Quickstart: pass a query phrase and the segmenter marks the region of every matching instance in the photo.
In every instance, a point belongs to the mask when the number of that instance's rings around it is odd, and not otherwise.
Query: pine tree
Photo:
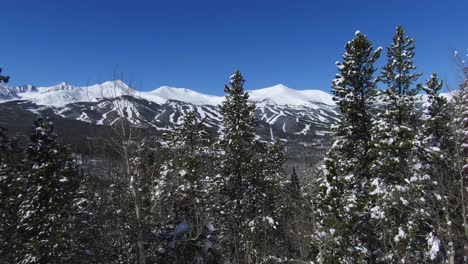
[[[221,108],[224,120],[224,125],[223,138],[220,144],[225,153],[222,158],[221,178],[222,182],[219,183],[221,191],[220,216],[224,223],[223,230],[227,239],[228,250],[232,257],[238,261],[242,261],[244,256],[248,255],[249,245],[246,237],[246,233],[250,220],[247,215],[251,214],[250,209],[245,202],[246,194],[248,186],[248,178],[252,177],[254,153],[254,112],[255,106],[248,102],[249,95],[243,87],[245,81],[238,70],[231,77],[230,83],[225,86],[224,90],[227,94]]]
[[[106,238],[102,233],[102,226],[100,226],[98,221],[100,196],[96,192],[96,186],[97,182],[94,176],[86,174],[81,176],[79,186],[72,206],[70,230],[70,236],[73,237],[73,242],[71,250],[71,259],[69,263],[96,263],[104,260],[101,244]]]
[[[39,118],[36,122],[30,138],[31,142],[27,149],[25,162],[28,166],[21,178],[23,193],[18,197],[21,201],[18,213],[19,220],[18,231],[18,241],[21,245],[17,261],[23,263],[63,263],[69,261],[72,242],[69,229],[70,225],[69,221],[78,186],[77,182],[78,174],[76,166],[67,147],[57,142],[52,123]]]
[[[444,97],[439,94],[444,84],[438,78],[436,74],[432,74],[430,78],[422,88],[427,93],[428,97],[427,108],[424,113],[423,117],[424,121],[421,131],[422,139],[421,138],[422,145],[420,159],[422,166],[421,171],[431,179],[430,183],[425,186],[425,195],[424,199],[428,201],[429,209],[432,217],[430,223],[432,231],[428,236],[428,259],[437,262],[447,261],[455,257],[455,251],[459,251],[463,252],[463,245],[459,245],[463,238],[459,235],[463,233],[462,224],[462,211],[456,198],[458,196],[452,191],[459,188],[458,174],[456,160],[458,155],[455,132],[453,128],[453,108]]]
[[[461,218],[457,226],[463,228],[463,235],[459,234],[458,239],[459,243],[456,247],[455,252],[457,260],[461,260],[463,257],[462,244],[465,244],[465,251],[468,243],[468,173],[468,94],[468,66],[466,62],[464,62],[464,79],[453,99],[454,109],[454,120],[453,125],[455,128],[455,140],[457,147],[457,153],[456,157],[457,162],[456,166],[457,170],[457,185],[456,189],[458,193],[453,199],[457,201],[458,205],[454,213],[460,213]]]
[[[420,145],[417,139],[418,121],[415,102],[420,86],[414,84],[420,75],[414,73],[415,67],[413,61],[415,53],[414,39],[407,36],[405,30],[399,26],[387,53],[388,62],[383,68],[381,79],[382,83],[387,86],[387,90],[382,91],[380,98],[382,103],[379,107],[379,112],[375,119],[372,134],[375,158],[371,168],[371,173],[375,177],[372,183],[373,206],[371,210],[373,215],[371,223],[377,231],[379,240],[382,244],[378,261],[388,261],[392,262],[401,261],[413,262],[424,261],[424,251],[420,248],[427,248],[426,238],[431,229],[426,220],[431,217],[425,205],[424,189],[431,179],[420,173],[417,151]]]
[[[215,195],[210,185],[213,177],[217,173],[214,167],[213,145],[214,141],[211,136],[205,129],[202,121],[198,121],[194,112],[188,112],[180,127],[168,136],[168,158],[165,164],[165,180],[159,182],[160,198],[165,207],[163,222],[163,228],[167,230],[164,236],[163,246],[164,250],[157,263],[209,263],[221,258],[221,252],[214,232],[216,225],[210,210],[214,209]]]
[[[262,206],[258,209],[258,214],[252,234],[254,238],[253,241],[254,247],[257,253],[256,261],[271,261],[271,259],[280,258],[289,254],[286,241],[287,239],[283,231],[291,224],[286,220],[289,212],[287,181],[285,174],[284,166],[286,159],[284,152],[284,145],[280,140],[273,143],[263,144],[259,142],[256,153],[260,153],[259,158],[260,160],[258,170],[259,175],[254,174],[256,177],[252,179],[251,186],[256,186],[254,198],[255,196],[255,202]]]
[[[371,254],[376,242],[367,229],[368,213],[369,186],[371,178],[369,165],[372,161],[371,148],[372,109],[377,91],[376,81],[373,75],[376,70],[374,63],[379,58],[381,49],[374,50],[371,43],[364,34],[357,32],[354,39],[346,44],[343,62],[338,62],[337,66],[340,72],[333,82],[333,90],[334,98],[340,111],[340,120],[335,128],[334,143],[325,160],[325,168],[318,182],[320,189],[317,199],[318,205],[317,212],[321,220],[322,232],[328,233],[333,239],[331,244],[322,246],[322,255],[326,256],[325,262],[335,263],[340,262],[346,262],[355,263],[364,260],[366,255]]]
[[[104,195],[99,199],[97,204],[98,208],[98,223],[99,231],[98,236],[104,238],[99,241],[99,245],[97,254],[101,257],[100,262],[105,263],[119,264],[130,263],[138,263],[138,257],[135,232],[139,231],[139,227],[135,222],[135,214],[133,197],[128,186],[128,180],[120,179],[113,182],[107,189]]]
[[[221,157],[221,177],[217,178],[216,184],[220,191],[220,201],[218,210],[221,223],[222,235],[225,239],[227,252],[234,263],[253,263],[265,260],[272,251],[272,247],[267,245],[264,239],[262,245],[261,241],[271,230],[276,230],[278,222],[275,215],[276,209],[271,203],[274,194],[280,185],[276,180],[281,177],[281,151],[277,148],[268,149],[265,145],[255,139],[255,122],[254,115],[255,105],[248,102],[249,94],[243,88],[244,80],[240,72],[236,71],[231,77],[230,83],[225,86],[226,96],[221,108],[224,119],[224,127],[223,136],[220,145],[224,152]],[[259,155],[260,150],[267,150],[268,156]]]
[[[17,212],[20,200],[18,198],[21,193],[20,183],[18,180],[21,169],[19,165],[20,164],[19,151],[16,147],[16,144],[6,135],[6,131],[0,127],[0,255],[4,259],[2,263],[13,262],[17,250],[16,247],[21,246],[16,243],[15,238],[18,223]]]

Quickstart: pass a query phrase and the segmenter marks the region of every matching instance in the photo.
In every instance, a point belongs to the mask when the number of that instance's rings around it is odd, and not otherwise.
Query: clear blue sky
[[[236,69],[241,69],[247,81],[246,87],[250,89],[265,87],[280,83],[296,89],[321,89],[329,92],[331,81],[336,72],[335,61],[340,60],[346,42],[352,39],[356,30],[363,32],[378,46],[386,47],[391,41],[396,26],[402,24],[411,36],[416,38],[416,63],[425,78],[432,72],[438,72],[442,78],[454,83],[455,69],[452,56],[454,49],[465,50],[468,46],[468,0],[395,0],[387,1],[355,0],[304,1],[300,0],[241,0],[237,1],[219,0],[116,1],[104,0],[15,0],[1,2],[0,66],[4,68],[4,73],[9,74],[13,85],[32,84],[41,86],[52,85],[64,81],[74,85],[86,85],[112,79],[114,71],[122,73],[124,81],[131,81],[138,89],[149,90],[164,85],[189,88],[211,94],[223,94],[223,86],[228,80],[228,76]],[[386,62],[384,55],[379,63]]]

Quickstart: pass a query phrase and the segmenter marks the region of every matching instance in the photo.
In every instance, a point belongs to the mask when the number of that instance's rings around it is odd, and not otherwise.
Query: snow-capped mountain
[[[318,90],[298,90],[292,89],[282,84],[279,84],[274,86],[256,90],[250,90],[250,99],[254,101],[264,101],[271,104],[281,105],[298,106],[306,106],[310,107],[319,108],[318,104],[319,105],[327,105],[331,106],[335,104],[333,100],[331,95],[325,92]]]
[[[209,95],[203,94],[189,89],[183,88],[178,88],[166,86],[163,86],[159,88],[152,91],[138,93],[138,97],[139,96],[148,100],[154,102],[162,104],[170,100],[178,101],[188,103],[195,105],[210,105],[214,106],[218,105],[222,103],[223,97],[219,96]]]
[[[11,87],[0,83],[0,125],[7,128],[18,124],[23,117],[28,116],[31,120],[36,115],[53,116],[57,119],[83,122],[97,126],[103,126],[112,125],[123,117],[136,127],[147,128],[157,131],[167,131],[182,123],[185,115],[189,112],[194,111],[199,119],[204,121],[205,126],[217,132],[222,131],[222,117],[218,106],[225,100],[223,96],[208,95],[188,89],[164,86],[151,91],[136,91],[121,81],[110,81],[82,88],[64,83],[49,87],[38,87],[30,85]],[[256,116],[258,120],[257,132],[259,136],[266,140],[274,140],[279,139],[287,141],[301,142],[305,144],[321,144],[327,141],[330,136],[330,126],[338,120],[338,114],[331,95],[319,90],[296,90],[280,84],[274,86],[260,89],[250,90],[250,99],[256,103]],[[427,101],[427,97],[422,95],[421,102]],[[444,95],[450,98],[450,94]]]
[[[3,101],[10,100],[19,99],[19,98],[15,89],[8,86],[2,83],[0,83],[0,102]]]
[[[54,115],[56,119],[80,121],[99,126],[113,125],[119,119],[124,118],[137,127],[154,129],[158,131],[167,131],[182,123],[184,117],[189,111],[194,111],[199,119],[203,119],[206,127],[218,132],[222,130],[222,116],[218,107],[224,100],[223,96],[208,95],[188,89],[164,86],[151,91],[136,91],[121,81],[109,81],[104,83],[83,87],[78,87],[63,83],[49,87],[38,87],[30,85],[11,87],[4,85],[0,86],[0,111],[5,114],[0,115],[0,126],[8,127],[10,123],[19,122],[21,116],[38,115]],[[338,115],[331,95],[319,90],[295,90],[281,84],[270,87],[249,91],[251,100],[257,104],[256,115],[258,122],[258,135],[266,140],[280,139],[287,141],[305,142],[309,144],[326,142],[330,134],[330,127],[337,119]],[[15,119],[10,118],[15,115]]]
[[[81,87],[73,86],[63,82],[57,85],[49,87],[38,87],[30,85],[26,85],[15,87],[9,87],[5,85],[0,89],[11,96],[0,99],[1,100],[23,99],[34,102],[39,105],[58,106],[64,106],[71,103],[80,102],[96,102],[103,99],[110,99],[124,95],[131,95],[135,97],[139,97],[155,103],[162,104],[170,100],[178,101],[188,103],[195,105],[220,105],[225,98],[222,96],[218,96],[203,94],[189,89],[164,86],[151,91],[140,92],[131,88],[124,82],[118,80],[116,81],[110,81],[90,86]],[[289,88],[282,84],[270,87],[249,91],[251,100],[259,102],[264,101],[268,103],[280,105],[303,106],[310,106],[314,107],[318,104],[335,105],[330,94],[319,90],[297,90]]]
[[[110,81],[105,83],[84,87],[79,87],[70,85],[64,82],[54,86],[48,87],[38,87],[27,85],[12,88],[16,92],[16,97],[23,100],[27,100],[35,103],[38,105],[61,107],[71,103],[80,102],[95,102],[103,99],[112,98],[124,95],[130,94],[134,91],[128,85],[121,81]]]

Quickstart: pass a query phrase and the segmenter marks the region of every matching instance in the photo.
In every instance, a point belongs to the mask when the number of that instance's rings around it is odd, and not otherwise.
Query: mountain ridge
[[[139,91],[132,88],[120,80],[115,81],[109,81],[89,86],[73,86],[64,82],[48,87],[40,87],[32,85],[27,85],[12,87],[4,85],[0,87],[0,101],[17,100],[27,100],[35,102],[39,105],[64,106],[70,103],[83,102],[93,102],[105,99],[113,98],[124,95],[131,95],[143,98],[156,103],[162,104],[170,100],[174,100],[197,105],[220,105],[225,97],[201,93],[191,89],[165,86],[149,91]],[[309,105],[316,103],[330,105],[334,105],[331,95],[321,90],[296,90],[281,84],[275,86],[258,89],[248,90],[252,101],[266,101],[281,105]]]

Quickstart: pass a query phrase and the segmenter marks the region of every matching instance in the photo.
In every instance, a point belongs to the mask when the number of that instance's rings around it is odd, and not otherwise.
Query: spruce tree
[[[106,259],[102,256],[105,254],[102,250],[101,245],[106,238],[103,234],[98,220],[100,196],[96,193],[97,177],[87,174],[85,175],[81,175],[78,189],[72,206],[70,230],[70,235],[73,239],[73,243],[71,251],[71,256],[72,260],[68,263],[95,263]]]
[[[213,204],[216,200],[216,195],[211,188],[212,178],[217,173],[214,167],[213,145],[214,141],[194,112],[188,112],[180,127],[168,136],[168,158],[164,165],[167,169],[165,171],[165,178],[158,182],[159,197],[165,208],[163,222],[163,227],[166,231],[163,243],[163,250],[157,263],[201,263],[218,261],[222,258],[221,253],[215,232],[216,223],[212,216]]]
[[[19,152],[14,141],[7,136],[4,129],[0,128],[0,256],[2,256],[4,263],[13,262],[17,249],[20,245],[16,243],[15,238],[17,230],[18,220],[17,213],[20,199],[17,198],[21,196],[21,186],[19,181],[21,169],[19,165],[21,161],[19,158]]]
[[[72,211],[73,203],[77,193],[78,183],[77,185],[78,172],[73,159],[67,147],[57,142],[52,123],[47,120],[39,118],[36,122],[30,138],[31,142],[26,151],[25,163],[27,167],[22,175],[21,181],[23,192],[18,198],[21,200],[18,213],[19,222],[18,227],[18,243],[21,243],[20,255],[17,260],[22,263],[61,263],[69,261],[72,242],[70,235],[70,215]]]
[[[258,170],[259,176],[255,172],[252,181],[251,186],[256,186],[254,198],[255,202],[259,205],[257,220],[255,220],[255,229],[252,231],[254,247],[257,253],[256,262],[267,261],[285,256],[289,253],[286,247],[286,237],[283,230],[291,224],[286,220],[289,212],[287,179],[285,175],[284,165],[286,160],[283,143],[279,141],[272,143],[263,144],[259,142],[259,147],[256,151],[259,155],[259,162],[253,162],[259,164]]]
[[[250,220],[248,216],[252,214],[245,198],[248,186],[249,177],[252,177],[254,153],[254,138],[255,140],[254,114],[255,106],[248,101],[249,96],[243,87],[245,81],[238,70],[230,78],[230,83],[225,86],[224,90],[227,95],[221,107],[221,112],[223,116],[224,127],[222,140],[220,144],[224,152],[221,171],[222,176],[220,184],[221,185],[222,201],[220,204],[220,216],[225,224],[224,229],[224,233],[228,237],[227,244],[231,257],[240,261],[246,256],[250,246],[246,233]]]
[[[378,234],[379,241],[381,241],[381,249],[378,253],[378,261],[388,261],[392,262],[401,261],[414,262],[423,261],[425,252],[422,247],[426,248],[426,238],[431,229],[427,222],[430,215],[427,210],[424,189],[431,179],[420,173],[420,167],[417,153],[420,143],[417,139],[418,127],[419,122],[417,118],[415,100],[421,86],[414,84],[421,74],[414,73],[415,67],[413,61],[415,47],[413,39],[407,36],[405,30],[399,25],[393,38],[393,43],[388,47],[387,54],[388,63],[383,67],[381,81],[388,88],[380,93],[380,98],[379,112],[375,119],[372,133],[373,147],[375,158],[371,168],[371,172],[374,178],[372,182],[372,206],[371,210],[373,215],[371,222]]]
[[[457,168],[457,158],[458,154],[455,131],[453,125],[453,108],[444,97],[439,94],[444,84],[438,79],[437,74],[432,74],[423,88],[428,97],[427,104],[423,117],[423,125],[421,131],[421,140],[422,144],[420,152],[421,171],[428,177],[430,177],[430,183],[425,186],[425,199],[429,208],[427,208],[431,213],[430,225],[432,230],[428,235],[427,261],[443,262],[444,260],[450,263],[450,259],[454,259],[457,251],[457,261],[460,261],[460,250],[462,253],[463,243],[463,236],[460,236],[463,232],[462,208],[459,204],[457,197],[453,190],[460,189],[459,182],[459,176]]]
[[[453,125],[455,128],[455,139],[457,150],[456,160],[457,160],[456,166],[458,173],[457,181],[458,183],[456,188],[457,195],[453,198],[457,201],[458,205],[454,213],[460,213],[460,223],[456,225],[463,228],[463,235],[459,234],[458,238],[459,243],[455,248],[457,259],[461,260],[463,255],[462,244],[465,244],[465,251],[468,243],[468,164],[468,85],[468,66],[466,62],[464,64],[464,79],[453,99],[454,109],[454,120]]]
[[[369,165],[372,160],[371,147],[372,110],[377,90],[376,81],[373,75],[376,70],[374,63],[379,58],[381,49],[374,50],[371,43],[363,33],[356,32],[355,38],[346,44],[343,62],[338,62],[337,66],[340,73],[333,82],[332,91],[340,113],[340,119],[334,130],[334,143],[325,160],[325,168],[318,180],[320,188],[317,200],[318,206],[317,211],[322,231],[332,237],[330,244],[322,247],[322,255],[327,263],[349,262],[356,263],[364,260],[367,254],[371,254],[376,242],[371,232],[367,228],[369,216],[368,212],[369,185],[372,178]]]
[[[221,175],[216,180],[220,195],[218,210],[222,225],[221,227],[227,252],[234,263],[253,263],[265,260],[272,251],[272,246],[268,247],[264,238],[265,234],[269,234],[271,230],[276,230],[279,219],[275,219],[276,208],[271,203],[280,183],[276,180],[281,177],[281,151],[277,148],[268,149],[265,145],[255,139],[255,120],[254,115],[255,105],[249,102],[249,93],[242,88],[245,82],[240,72],[236,71],[231,77],[230,83],[225,86],[226,97],[221,106],[221,111],[224,118],[224,129],[220,145],[223,151],[221,158]],[[261,155],[261,150],[268,151],[269,157]]]
[[[128,181],[121,179],[117,179],[107,189],[104,195],[99,199],[97,204],[98,208],[98,224],[100,233],[96,234],[103,239],[99,242],[99,246],[97,254],[101,257],[100,261],[104,263],[122,264],[125,263],[138,263],[138,257],[135,232],[140,230],[135,221],[134,203],[132,195],[128,186]]]

